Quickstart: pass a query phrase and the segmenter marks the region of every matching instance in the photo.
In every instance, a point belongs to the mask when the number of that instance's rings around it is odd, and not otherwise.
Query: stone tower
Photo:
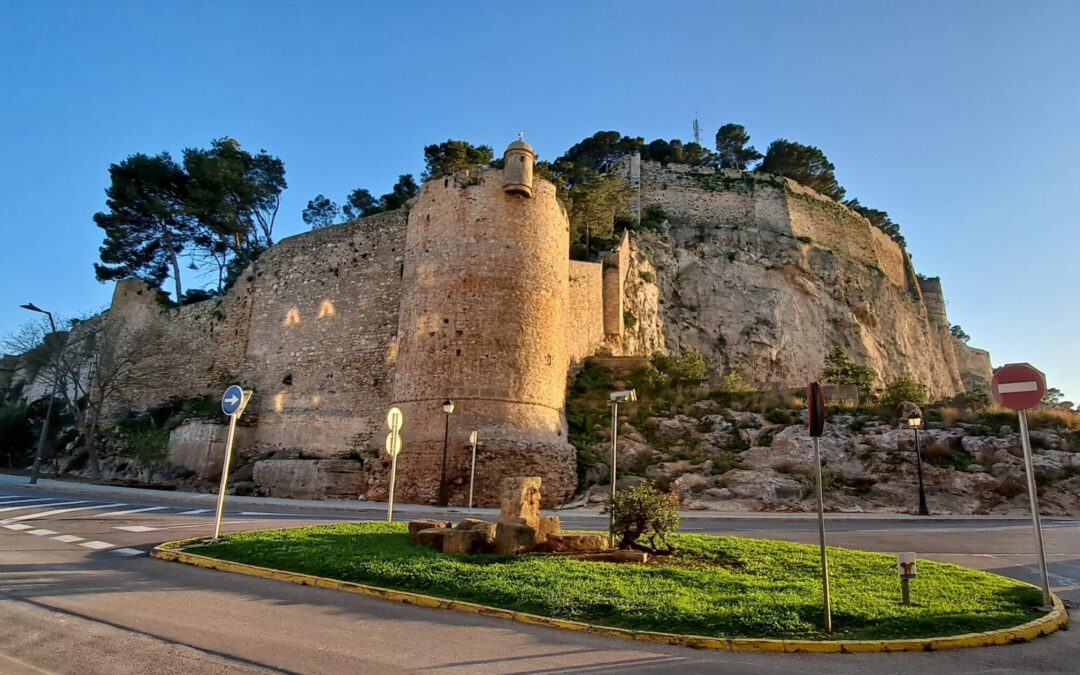
[[[533,172],[536,156],[531,146],[523,141],[523,134],[519,134],[519,139],[511,143],[504,153],[503,190],[509,194],[518,194],[528,197],[532,197]]]
[[[429,503],[438,499],[446,418],[441,407],[446,398],[454,400],[455,410],[449,417],[448,476],[450,504],[462,505],[467,501],[470,462],[469,435],[475,428],[479,438],[476,478],[476,504],[488,507],[498,503],[498,487],[505,476],[543,475],[543,499],[548,506],[570,497],[577,481],[574,448],[567,442],[564,409],[568,359],[566,332],[568,293],[568,220],[550,182],[532,180],[533,150],[520,139],[507,147],[505,171],[481,170],[465,181],[456,176],[426,182],[409,214],[403,269],[403,287],[393,388],[393,402],[405,412],[404,449],[398,460],[398,500]]]

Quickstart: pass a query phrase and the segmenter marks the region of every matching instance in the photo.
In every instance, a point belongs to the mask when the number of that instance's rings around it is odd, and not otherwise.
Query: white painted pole
[[[825,531],[822,471],[819,444],[819,438],[815,436],[813,440],[815,459],[817,469],[816,480],[817,486],[818,516],[821,564],[823,588],[824,624],[826,633],[832,633],[831,605]]]
[[[616,494],[617,470],[616,472],[617,454],[618,412],[618,401],[612,401],[612,422],[611,445],[611,464],[609,514],[609,546],[614,547],[615,543],[614,536],[614,505]]]
[[[1048,573],[1038,501],[1031,446],[1030,442],[1027,416],[1025,410],[1018,410],[1019,419],[1028,491],[1039,561],[1044,608],[1047,612],[1053,607],[1049,584]]]
[[[471,462],[470,483],[468,507],[471,513],[473,507],[474,483],[475,476],[476,464],[477,439],[476,431],[473,431],[472,436],[472,455]]]
[[[392,459],[391,476],[390,481],[388,507],[387,514],[387,522],[392,524],[395,485],[396,477],[396,462],[397,454],[393,454]]]
[[[228,435],[218,496],[213,537],[213,541],[219,540],[220,529],[229,471],[236,424],[242,410],[242,408],[230,416],[230,421]]]

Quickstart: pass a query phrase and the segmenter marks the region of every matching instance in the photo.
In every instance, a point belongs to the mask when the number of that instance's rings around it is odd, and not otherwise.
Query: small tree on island
[[[620,549],[636,549],[655,554],[669,554],[674,552],[675,547],[667,538],[680,527],[680,519],[677,510],[677,497],[673,494],[662,492],[648,483],[642,483],[633,487],[616,492],[614,500],[605,512],[613,513],[614,533]]]
[[[856,386],[859,394],[869,393],[878,379],[878,373],[872,368],[856,364],[851,359],[846,349],[837,345],[824,359],[822,375],[822,380],[831,384]]]
[[[917,405],[924,405],[927,401],[929,396],[928,387],[914,379],[910,374],[902,374],[886,384],[880,400],[883,406],[894,409],[904,402],[908,401]]]

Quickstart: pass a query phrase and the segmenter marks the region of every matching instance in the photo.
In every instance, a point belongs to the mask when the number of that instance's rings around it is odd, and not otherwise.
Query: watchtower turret
[[[531,146],[523,140],[523,134],[519,134],[518,140],[510,143],[504,153],[503,184],[503,190],[509,194],[518,194],[532,198],[533,174],[536,155]]]

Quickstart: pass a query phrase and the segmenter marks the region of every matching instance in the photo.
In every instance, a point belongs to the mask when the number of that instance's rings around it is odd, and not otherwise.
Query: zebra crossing
[[[126,557],[132,557],[145,554],[145,550],[123,546],[109,542],[60,532],[56,530],[39,527],[31,521],[54,518],[61,524],[66,520],[83,520],[90,519],[105,520],[137,514],[152,513],[156,515],[201,516],[212,513],[212,509],[192,509],[187,506],[141,506],[118,502],[106,503],[95,503],[89,500],[63,499],[52,497],[34,497],[12,494],[0,494],[0,527],[14,533],[21,533],[50,539],[59,543],[70,544],[94,551],[105,551]],[[112,529],[128,532],[141,533],[154,531],[162,528],[148,525],[115,525]],[[53,523],[53,527],[61,526]]]

